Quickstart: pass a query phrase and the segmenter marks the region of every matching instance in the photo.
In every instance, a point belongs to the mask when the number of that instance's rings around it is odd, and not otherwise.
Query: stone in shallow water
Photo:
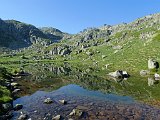
[[[8,111],[12,109],[12,107],[11,103],[4,103],[6,104],[2,104],[2,107],[4,111]]]
[[[61,115],[58,115],[54,117],[53,116],[52,120],[61,120],[62,116],[61,118]]]
[[[12,94],[15,94],[22,90],[18,89],[14,89],[12,92]]]
[[[53,103],[54,102],[50,99],[52,98],[48,98],[44,100],[44,103],[49,104]]]
[[[73,115],[80,117],[83,115],[83,111],[82,111],[78,109],[73,109],[71,113],[68,115],[73,116],[75,116]]]
[[[18,86],[18,83],[13,82],[12,84],[11,82],[11,86]]]
[[[85,106],[78,105],[76,109],[81,110],[88,110],[89,108]]]
[[[18,120],[26,120],[28,116],[29,115],[25,114],[21,113],[21,114],[18,118]]]
[[[17,111],[23,108],[23,105],[19,104],[16,104],[14,108],[15,111]]]
[[[67,101],[63,100],[59,100],[59,102],[65,105],[66,103],[67,105]]]

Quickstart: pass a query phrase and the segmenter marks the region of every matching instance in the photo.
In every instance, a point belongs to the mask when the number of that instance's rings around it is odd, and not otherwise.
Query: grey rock
[[[53,116],[52,120],[61,120],[62,116],[61,118],[61,115],[58,115],[54,117]]]
[[[148,80],[148,86],[150,86],[154,85],[155,81],[156,82],[154,78],[153,77],[149,77]]]
[[[18,83],[13,82],[12,81],[11,86],[18,86]]]
[[[145,76],[149,74],[149,71],[147,70],[141,70],[140,73],[141,76]]]
[[[92,56],[93,54],[93,52],[88,51],[85,53],[89,56]]]
[[[75,46],[78,47],[80,44],[80,42],[77,42]]]
[[[60,103],[65,105],[66,103],[67,105],[67,101],[63,100],[59,100]]]
[[[110,65],[111,64],[106,64],[105,67],[107,70],[108,68]]]
[[[27,114],[21,113],[21,114],[18,118],[18,120],[27,120],[28,116]]]
[[[88,47],[87,45],[82,45],[81,49],[84,49]]]
[[[44,103],[49,104],[53,103],[54,102],[50,99],[52,98],[46,98],[44,101]]]
[[[71,53],[72,52],[68,49],[64,49],[61,53],[61,55],[66,55]]]
[[[13,105],[12,107],[11,103],[4,103],[6,104],[2,104],[2,109],[5,111],[9,111],[13,109]]]
[[[116,72],[112,72],[108,74],[110,76],[116,78],[128,78],[130,76],[126,71],[118,70],[114,71]]]
[[[106,55],[102,55],[102,59],[106,58],[107,56]]]
[[[14,108],[15,111],[17,111],[23,108],[23,105],[19,104],[16,104]]]
[[[36,44],[38,43],[45,46],[54,42],[56,41],[54,40],[59,40],[63,37],[63,33],[61,32],[56,32],[56,35],[51,32],[46,32],[45,30],[41,30],[32,25],[23,23],[15,20],[0,20],[0,31],[4,31],[3,34],[3,35],[1,35],[0,43],[3,47],[7,47],[13,49],[15,49],[27,47],[31,46],[32,44]],[[8,41],[6,44],[4,41],[4,39]],[[2,34],[2,32],[0,33]]]
[[[73,109],[71,113],[68,115],[72,116],[76,116],[81,117],[82,116],[84,112],[78,109]]]
[[[119,45],[118,46],[114,46],[113,49],[118,50],[122,49],[123,47]]]
[[[152,59],[149,59],[148,62],[148,69],[158,69],[159,68],[159,64],[156,60]]]
[[[22,90],[18,89],[14,89],[12,92],[12,94],[15,94]]]
[[[160,80],[160,75],[156,73],[154,75],[155,80]]]

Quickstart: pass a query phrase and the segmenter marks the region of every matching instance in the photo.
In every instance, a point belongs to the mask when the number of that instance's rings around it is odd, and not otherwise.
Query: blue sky
[[[131,22],[140,17],[142,17],[146,15],[160,12],[160,1],[158,0],[1,0],[0,3],[0,18],[5,20],[8,19],[13,19],[21,21],[27,23],[35,25],[37,27],[45,27],[43,26],[50,27],[54,27],[59,29],[65,32],[72,33],[76,33],[88,27],[94,27],[101,26],[104,24],[108,24],[112,25],[117,24],[124,22]]]

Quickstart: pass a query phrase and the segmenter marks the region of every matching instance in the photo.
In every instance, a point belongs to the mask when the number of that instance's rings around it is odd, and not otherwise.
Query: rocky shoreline
[[[13,116],[13,112],[16,111],[17,111],[23,108],[23,105],[19,104],[16,104],[14,107],[13,103],[13,99],[14,101],[17,97],[16,96],[17,93],[21,91],[21,89],[19,89],[19,86],[21,86],[17,83],[16,82],[17,79],[21,78],[21,76],[25,76],[30,74],[28,73],[23,72],[25,71],[21,71],[17,73],[16,74],[16,75],[9,74],[11,75],[6,79],[5,80],[1,85],[7,88],[7,90],[9,90],[10,91],[12,100],[8,101],[9,102],[4,102],[0,103],[0,109],[2,112],[0,115],[0,120],[7,120],[12,118]]]

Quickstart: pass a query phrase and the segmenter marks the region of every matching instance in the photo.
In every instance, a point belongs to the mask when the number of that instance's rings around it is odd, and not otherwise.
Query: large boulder
[[[11,103],[6,103],[1,105],[3,106],[2,107],[3,111],[9,111],[13,109],[13,107]]]
[[[148,62],[148,69],[158,69],[159,68],[159,64],[156,60],[152,59],[149,59]]]
[[[129,78],[130,75],[125,71],[119,70],[114,71],[116,72],[112,72],[108,74],[110,76],[116,78]]]

